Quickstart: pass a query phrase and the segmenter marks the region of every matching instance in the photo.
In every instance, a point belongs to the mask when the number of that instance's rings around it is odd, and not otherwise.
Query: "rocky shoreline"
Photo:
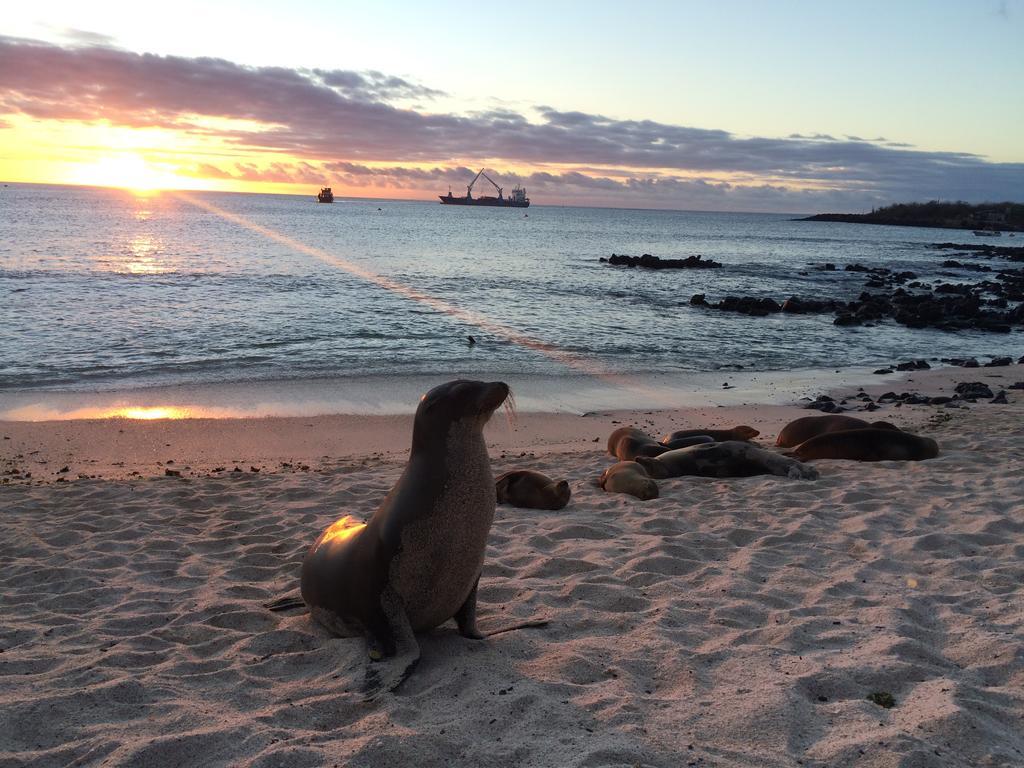
[[[988,383],[976,381],[964,381],[955,384],[953,395],[928,395],[917,392],[886,392],[873,398],[861,386],[855,394],[835,398],[822,393],[814,399],[807,398],[803,408],[833,414],[854,411],[874,412],[887,405],[899,408],[905,405],[942,406],[946,408],[963,408],[981,401],[993,404],[1007,404],[1007,390],[1024,390],[1024,381],[1016,381],[995,392]],[[964,368],[995,368],[1012,366],[1014,362],[1010,356],[993,357],[989,362],[981,364],[975,358],[963,359],[940,359],[941,363]],[[894,364],[887,368],[876,370],[875,374],[890,375],[895,371],[914,371],[929,370],[932,366],[925,360],[918,359]],[[1023,356],[1016,364],[1024,364]]]
[[[945,272],[939,274],[958,282],[937,281],[922,282],[914,272],[867,266],[855,263],[846,265],[841,271],[863,273],[866,277],[865,290],[852,300],[811,298],[791,296],[780,301],[768,297],[730,296],[713,303],[707,300],[706,294],[694,294],[689,301],[692,306],[757,316],[779,313],[806,314],[831,313],[835,315],[834,324],[841,326],[872,326],[888,319],[911,328],[932,328],[951,331],[971,329],[1007,334],[1015,327],[1024,326],[1024,268],[998,268],[946,258],[940,267],[986,276],[975,282],[966,282],[968,275]],[[977,257],[1000,258],[1015,262],[1024,260],[1024,248],[939,243],[928,246],[940,250],[957,250],[961,258]],[[822,271],[839,271],[834,263],[824,263],[813,268]]]

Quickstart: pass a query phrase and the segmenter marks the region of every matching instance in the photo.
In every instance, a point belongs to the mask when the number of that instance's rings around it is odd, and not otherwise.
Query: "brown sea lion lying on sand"
[[[623,461],[632,461],[637,455],[655,456],[670,449],[661,444],[641,430],[634,427],[620,427],[609,436],[607,446],[608,453]]]
[[[709,436],[714,442],[737,441],[749,441],[761,434],[758,430],[745,425],[741,425],[728,429],[696,429],[678,430],[662,438],[661,443],[674,449],[687,446],[680,444],[674,444],[681,440],[699,436]]]
[[[895,430],[899,431],[898,427],[883,421],[868,422],[858,418],[844,415],[823,415],[802,417],[790,422],[780,431],[775,444],[779,447],[794,447],[818,435],[839,431],[870,428]]]
[[[652,478],[663,478],[684,476],[727,477],[741,477],[769,474],[799,479],[815,479],[819,476],[817,470],[785,456],[739,441],[727,441],[701,445],[670,451],[655,457],[638,456],[636,460]]]
[[[934,439],[914,435],[903,431],[890,429],[865,428],[825,433],[812,438],[800,444],[787,454],[802,460],[827,459],[843,459],[861,461],[882,461],[886,460],[905,461],[923,460],[938,457],[939,447]]]
[[[603,472],[598,481],[598,485],[608,492],[630,494],[642,500],[649,500],[659,497],[659,490],[656,482],[652,479],[641,465],[634,461],[620,461]]]
[[[566,480],[556,481],[539,472],[528,470],[514,470],[505,473],[498,477],[495,483],[498,504],[506,503],[516,507],[533,509],[560,510],[568,504],[572,493]]]

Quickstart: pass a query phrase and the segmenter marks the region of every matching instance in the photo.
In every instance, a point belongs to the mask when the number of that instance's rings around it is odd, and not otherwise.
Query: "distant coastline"
[[[974,205],[962,202],[944,202],[932,201],[927,203],[904,203],[882,207],[865,214],[823,213],[797,220],[804,221],[821,221],[938,228],[1016,232],[1024,231],[1024,204],[1011,202],[989,203]]]

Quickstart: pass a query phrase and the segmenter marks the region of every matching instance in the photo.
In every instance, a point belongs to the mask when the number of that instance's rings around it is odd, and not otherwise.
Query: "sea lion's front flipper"
[[[400,596],[389,585],[380,596],[382,626],[371,629],[367,635],[368,652],[371,660],[366,669],[363,686],[363,701],[372,701],[384,693],[396,690],[412,673],[420,657],[420,651]]]
[[[471,639],[483,639],[484,635],[479,630],[476,623],[476,607],[477,591],[479,580],[479,575],[469,595],[463,604],[454,615],[456,621],[461,635]]]

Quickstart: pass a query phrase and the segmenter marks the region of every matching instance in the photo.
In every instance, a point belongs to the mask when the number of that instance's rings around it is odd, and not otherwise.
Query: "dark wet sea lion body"
[[[454,617],[462,634],[479,638],[475,617],[476,590],[496,501],[494,482],[482,429],[494,410],[504,402],[510,390],[503,382],[457,381],[435,387],[422,399],[415,417],[410,458],[403,474],[364,527],[344,517],[324,531],[309,550],[302,567],[301,594],[316,620],[338,635],[366,634],[372,656],[391,656],[403,644],[414,664],[419,652],[411,633],[430,629]]]
[[[513,506],[523,508],[551,510],[560,510],[568,504],[572,493],[566,480],[556,481],[539,472],[528,470],[514,470],[502,474],[495,482],[498,504],[507,503]]]
[[[790,422],[780,431],[775,444],[779,447],[793,447],[821,434],[845,430],[875,428],[882,429],[899,430],[893,425],[883,421],[870,422],[854,417],[836,414],[830,415],[802,417]]]
[[[643,431],[634,427],[619,427],[609,437],[607,444],[608,453],[623,461],[631,461],[638,455],[654,456],[664,452],[669,449]]]
[[[683,439],[701,436],[709,436],[714,442],[737,441],[749,441],[761,434],[758,430],[745,425],[741,425],[728,429],[696,429],[678,430],[662,438],[661,443],[667,445]],[[675,448],[687,447],[682,445],[674,445]]]
[[[598,485],[608,492],[630,494],[642,500],[653,499],[659,497],[659,490],[657,484],[648,474],[644,467],[634,461],[620,461],[603,472],[598,481]]]
[[[803,460],[826,459],[841,459],[861,461],[910,461],[923,460],[938,457],[939,447],[934,439],[914,435],[903,431],[888,429],[867,428],[834,432],[816,436],[795,447],[789,454]]]
[[[816,470],[792,459],[741,441],[728,441],[697,445],[667,452],[656,457],[639,457],[635,460],[655,479],[686,476],[723,477],[741,477],[770,474],[798,479],[816,479],[818,475]]]

